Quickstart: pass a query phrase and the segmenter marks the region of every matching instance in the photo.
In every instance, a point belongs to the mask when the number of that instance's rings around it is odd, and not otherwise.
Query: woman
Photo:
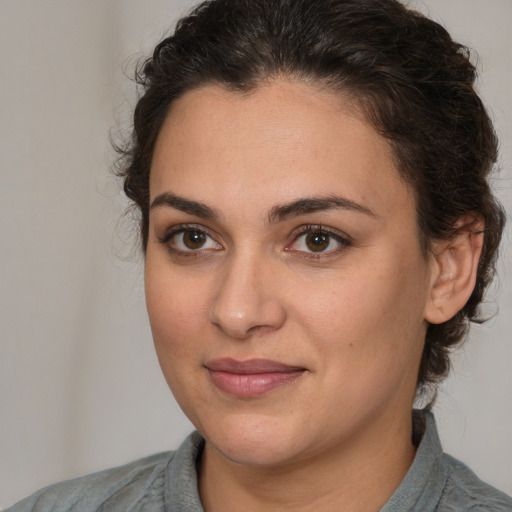
[[[179,22],[175,34],[161,42],[139,73],[142,93],[135,111],[133,137],[120,164],[126,193],[140,208],[148,312],[160,364],[173,394],[197,429],[175,453],[165,453],[43,490],[9,510],[352,510],[512,510],[512,499],[479,480],[467,467],[442,452],[430,411],[412,411],[415,396],[430,396],[449,369],[449,350],[463,339],[470,321],[479,321],[478,306],[491,279],[505,217],[486,181],[496,159],[497,144],[490,120],[472,85],[476,75],[465,48],[452,41],[444,29],[394,0],[212,0]]]

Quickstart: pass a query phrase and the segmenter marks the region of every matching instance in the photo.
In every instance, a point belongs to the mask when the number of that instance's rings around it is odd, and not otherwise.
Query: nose
[[[286,309],[279,295],[279,289],[277,285],[277,273],[272,264],[259,258],[239,257],[232,257],[219,277],[218,287],[210,308],[210,321],[231,338],[245,339],[256,333],[270,332],[277,330],[284,324],[286,317]]]

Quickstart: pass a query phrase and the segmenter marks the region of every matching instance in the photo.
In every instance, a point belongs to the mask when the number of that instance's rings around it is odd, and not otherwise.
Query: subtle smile
[[[296,380],[308,370],[301,368],[270,360],[258,359],[239,361],[229,358],[211,360],[205,364],[214,385],[223,392],[239,398],[248,398],[257,397]]]

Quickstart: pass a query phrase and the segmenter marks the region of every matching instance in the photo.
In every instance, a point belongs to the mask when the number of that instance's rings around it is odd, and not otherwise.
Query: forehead
[[[389,143],[362,119],[353,104],[339,95],[305,84],[281,80],[258,88],[250,94],[242,94],[217,86],[206,86],[188,92],[174,102],[157,139],[152,164],[150,189],[152,197],[167,190],[199,200],[229,201],[229,206],[235,206],[237,197],[245,207],[257,202],[266,202],[252,192],[262,190],[269,206],[312,194],[319,195],[338,194],[363,204],[370,202],[372,207],[384,212],[390,207],[412,202],[412,193],[398,175]]]

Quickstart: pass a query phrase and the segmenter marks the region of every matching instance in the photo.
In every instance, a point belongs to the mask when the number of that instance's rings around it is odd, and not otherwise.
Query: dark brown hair
[[[142,245],[146,248],[149,222],[149,175],[155,141],[170,105],[185,92],[205,84],[218,84],[235,91],[249,92],[271,79],[281,76],[322,84],[351,98],[371,125],[389,141],[402,177],[415,191],[420,241],[426,254],[433,240],[451,238],[456,221],[465,214],[477,212],[485,221],[484,245],[475,288],[465,307],[450,320],[440,325],[429,325],[418,378],[418,389],[440,380],[449,371],[449,349],[463,339],[470,321],[479,322],[478,307],[494,274],[494,265],[505,217],[488,184],[488,177],[497,159],[497,141],[490,119],[474,87],[476,72],[468,49],[454,41],[442,26],[394,0],[210,0],[201,4],[179,21],[173,34],[158,44],[153,54],[138,70],[137,79],[141,92],[134,114],[132,139],[121,151],[119,174],[123,177],[125,193],[140,208]]]

